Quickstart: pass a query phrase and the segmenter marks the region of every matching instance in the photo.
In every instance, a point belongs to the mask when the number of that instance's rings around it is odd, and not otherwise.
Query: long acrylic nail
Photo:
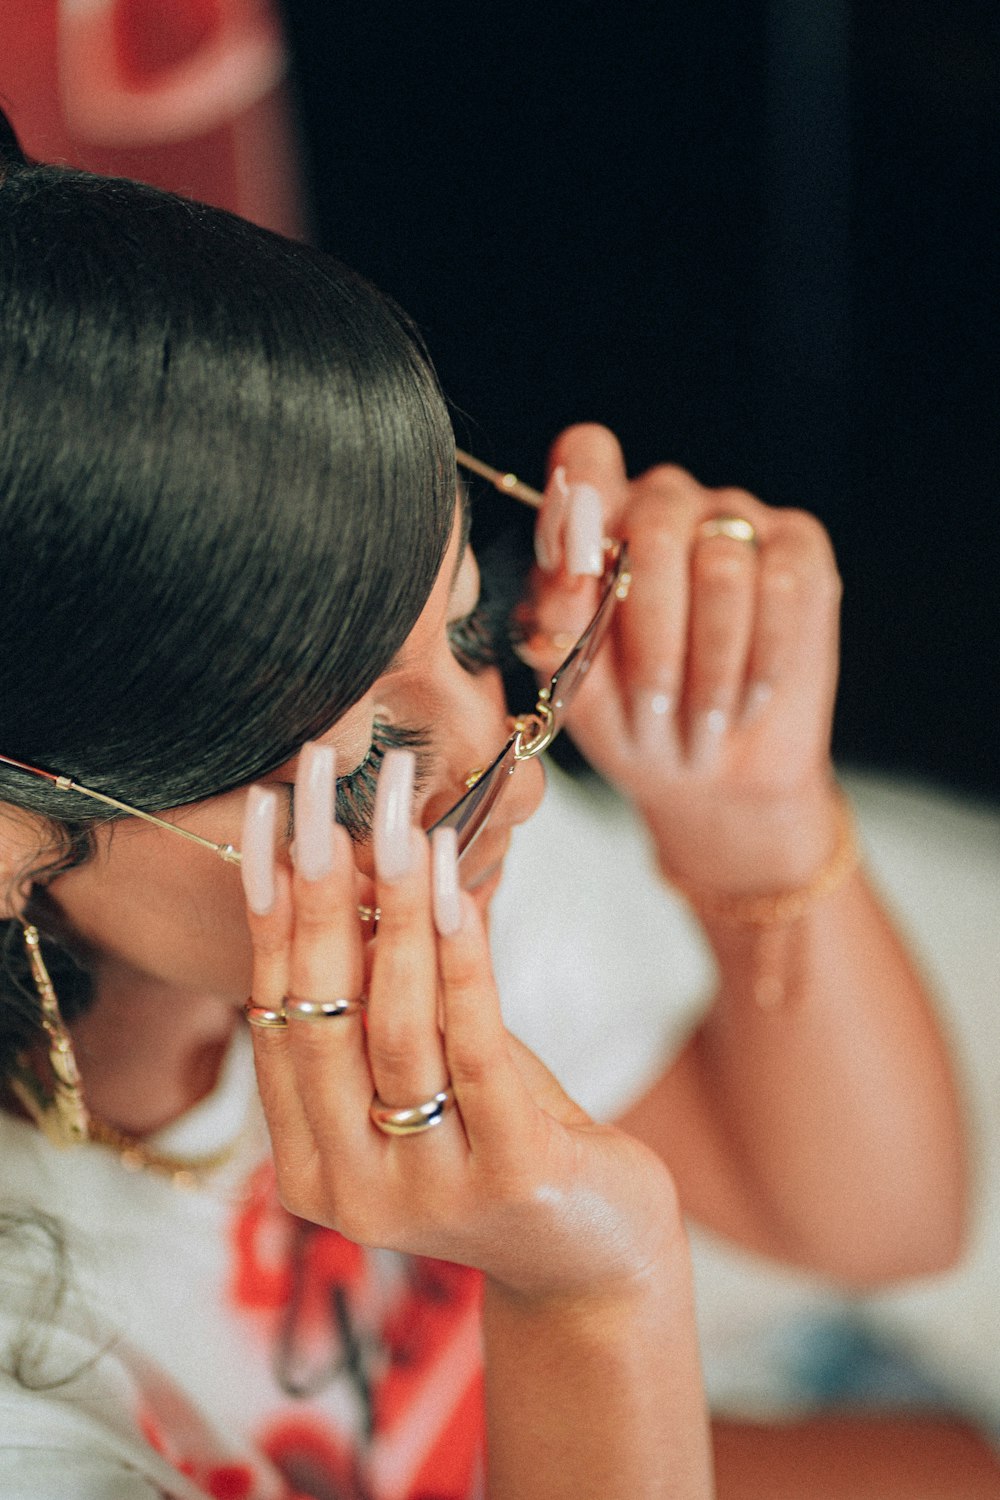
[[[695,714],[691,724],[688,759],[692,768],[702,771],[713,769],[721,759],[723,739],[729,727],[729,717],[723,708],[716,707]]]
[[[439,935],[449,936],[460,930],[462,919],[462,912],[458,872],[456,831],[451,828],[438,828],[431,837],[432,871],[432,902],[435,925]]]
[[[565,567],[570,574],[580,576],[586,575],[600,577],[603,571],[603,505],[599,492],[589,483],[574,483],[569,486],[569,500],[566,529]]]
[[[257,786],[252,786],[248,793],[243,823],[241,875],[248,906],[256,915],[266,915],[273,909],[275,899],[274,854],[278,798],[274,792]]]
[[[569,488],[566,482],[565,467],[559,464],[553,471],[546,487],[544,501],[537,518],[534,541],[536,561],[543,571],[554,572],[561,566],[563,552],[563,532],[569,499]]]
[[[294,805],[294,858],[296,869],[306,881],[317,881],[328,875],[333,868],[333,837],[335,766],[335,753],[332,746],[309,743],[302,747],[296,781]]]
[[[408,874],[413,862],[412,804],[415,773],[415,758],[411,750],[392,749],[386,752],[379,773],[376,792],[373,830],[376,873],[381,878],[391,882]]]

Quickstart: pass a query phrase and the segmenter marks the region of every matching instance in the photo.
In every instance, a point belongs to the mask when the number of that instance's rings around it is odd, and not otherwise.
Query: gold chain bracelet
[[[708,888],[688,884],[664,869],[664,875],[700,916],[736,926],[771,928],[791,925],[801,919],[812,905],[844,884],[859,865],[860,853],[856,837],[854,820],[846,797],[840,792],[837,799],[837,822],[834,849],[809,881],[797,887],[754,895],[732,895]]]

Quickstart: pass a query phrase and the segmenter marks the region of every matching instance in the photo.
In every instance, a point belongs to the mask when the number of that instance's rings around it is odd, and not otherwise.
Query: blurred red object
[[[305,229],[297,151],[286,79],[287,59],[278,17],[271,0],[4,0],[0,10],[0,98],[29,154],[45,160],[61,161],[107,175],[128,175],[225,208],[283,233],[303,238]]]

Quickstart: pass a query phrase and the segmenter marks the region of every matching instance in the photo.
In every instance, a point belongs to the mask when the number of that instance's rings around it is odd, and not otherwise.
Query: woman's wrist
[[[687,1239],[675,1181],[661,1159],[643,1143],[614,1131],[629,1147],[624,1157],[608,1158],[592,1178],[589,1189],[560,1201],[551,1230],[538,1229],[538,1243],[504,1255],[505,1265],[487,1269],[483,1280],[489,1297],[523,1317],[600,1319],[607,1310],[621,1316],[633,1304],[644,1305],[655,1295],[665,1272],[679,1265],[687,1268]]]
[[[827,855],[807,877],[792,884],[774,884],[760,891],[740,892],[692,883],[664,869],[663,874],[685,898],[702,920],[711,925],[756,929],[780,928],[798,921],[817,903],[846,883],[859,865],[860,857],[853,816],[846,798],[841,795],[837,801],[837,819],[832,847]]]
[[[699,909],[723,911],[726,906],[760,899],[762,904],[822,883],[827,866],[856,862],[852,822],[846,800],[831,776],[789,796],[749,795],[741,802],[707,798],[704,807],[695,793],[680,807],[647,810],[645,814],[661,874]]]

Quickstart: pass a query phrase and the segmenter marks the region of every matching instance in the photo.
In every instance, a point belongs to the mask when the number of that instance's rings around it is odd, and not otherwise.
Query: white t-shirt
[[[1000,810],[923,786],[852,771],[841,778],[855,809],[868,868],[926,975],[963,1079],[973,1143],[976,1190],[968,1248],[958,1269],[878,1296],[848,1299],[810,1276],[789,1272],[691,1229],[705,1379],[714,1408],[733,1415],[772,1416],[807,1409],[851,1387],[864,1399],[915,1400],[941,1398],[1000,1435],[1000,847]],[[584,1108],[611,1119],[657,1076],[684,1042],[713,993],[714,973],[710,952],[684,906],[656,876],[645,833],[626,805],[604,787],[588,787],[554,774],[541,812],[516,831],[512,867],[494,903],[492,926],[496,967],[508,1025],[540,1055]],[[911,1366],[906,1379],[867,1345],[872,1337]]]
[[[0,1374],[0,1494],[7,1500],[204,1500],[290,1500],[294,1497],[463,1500],[481,1491],[478,1283],[474,1273],[384,1253],[364,1254],[329,1231],[302,1230],[276,1203],[246,1035],[239,1034],[214,1094],[153,1141],[162,1151],[207,1155],[234,1141],[233,1159],[196,1191],[181,1191],[148,1174],[129,1175],[115,1156],[96,1146],[58,1154],[26,1123],[0,1115],[0,1347],[6,1372],[18,1348],[21,1379]],[[790,1275],[696,1232],[693,1241],[705,1376],[716,1409],[745,1414],[787,1413],[817,1401],[816,1350],[846,1318],[899,1342],[964,1411],[1000,1428],[993,1271],[999,1262],[1000,1020],[995,904],[1000,817],[929,791],[849,777],[872,866],[928,967],[966,1077],[978,1141],[981,1189],[972,1252],[959,1272],[892,1295],[851,1303],[806,1276]],[[694,922],[654,875],[642,832],[615,797],[587,791],[554,772],[540,813],[517,832],[490,928],[507,1021],[591,1113],[610,1118],[636,1097],[676,1053],[712,993],[712,963]],[[66,1246],[61,1259],[38,1214],[59,1215],[51,1230]]]

